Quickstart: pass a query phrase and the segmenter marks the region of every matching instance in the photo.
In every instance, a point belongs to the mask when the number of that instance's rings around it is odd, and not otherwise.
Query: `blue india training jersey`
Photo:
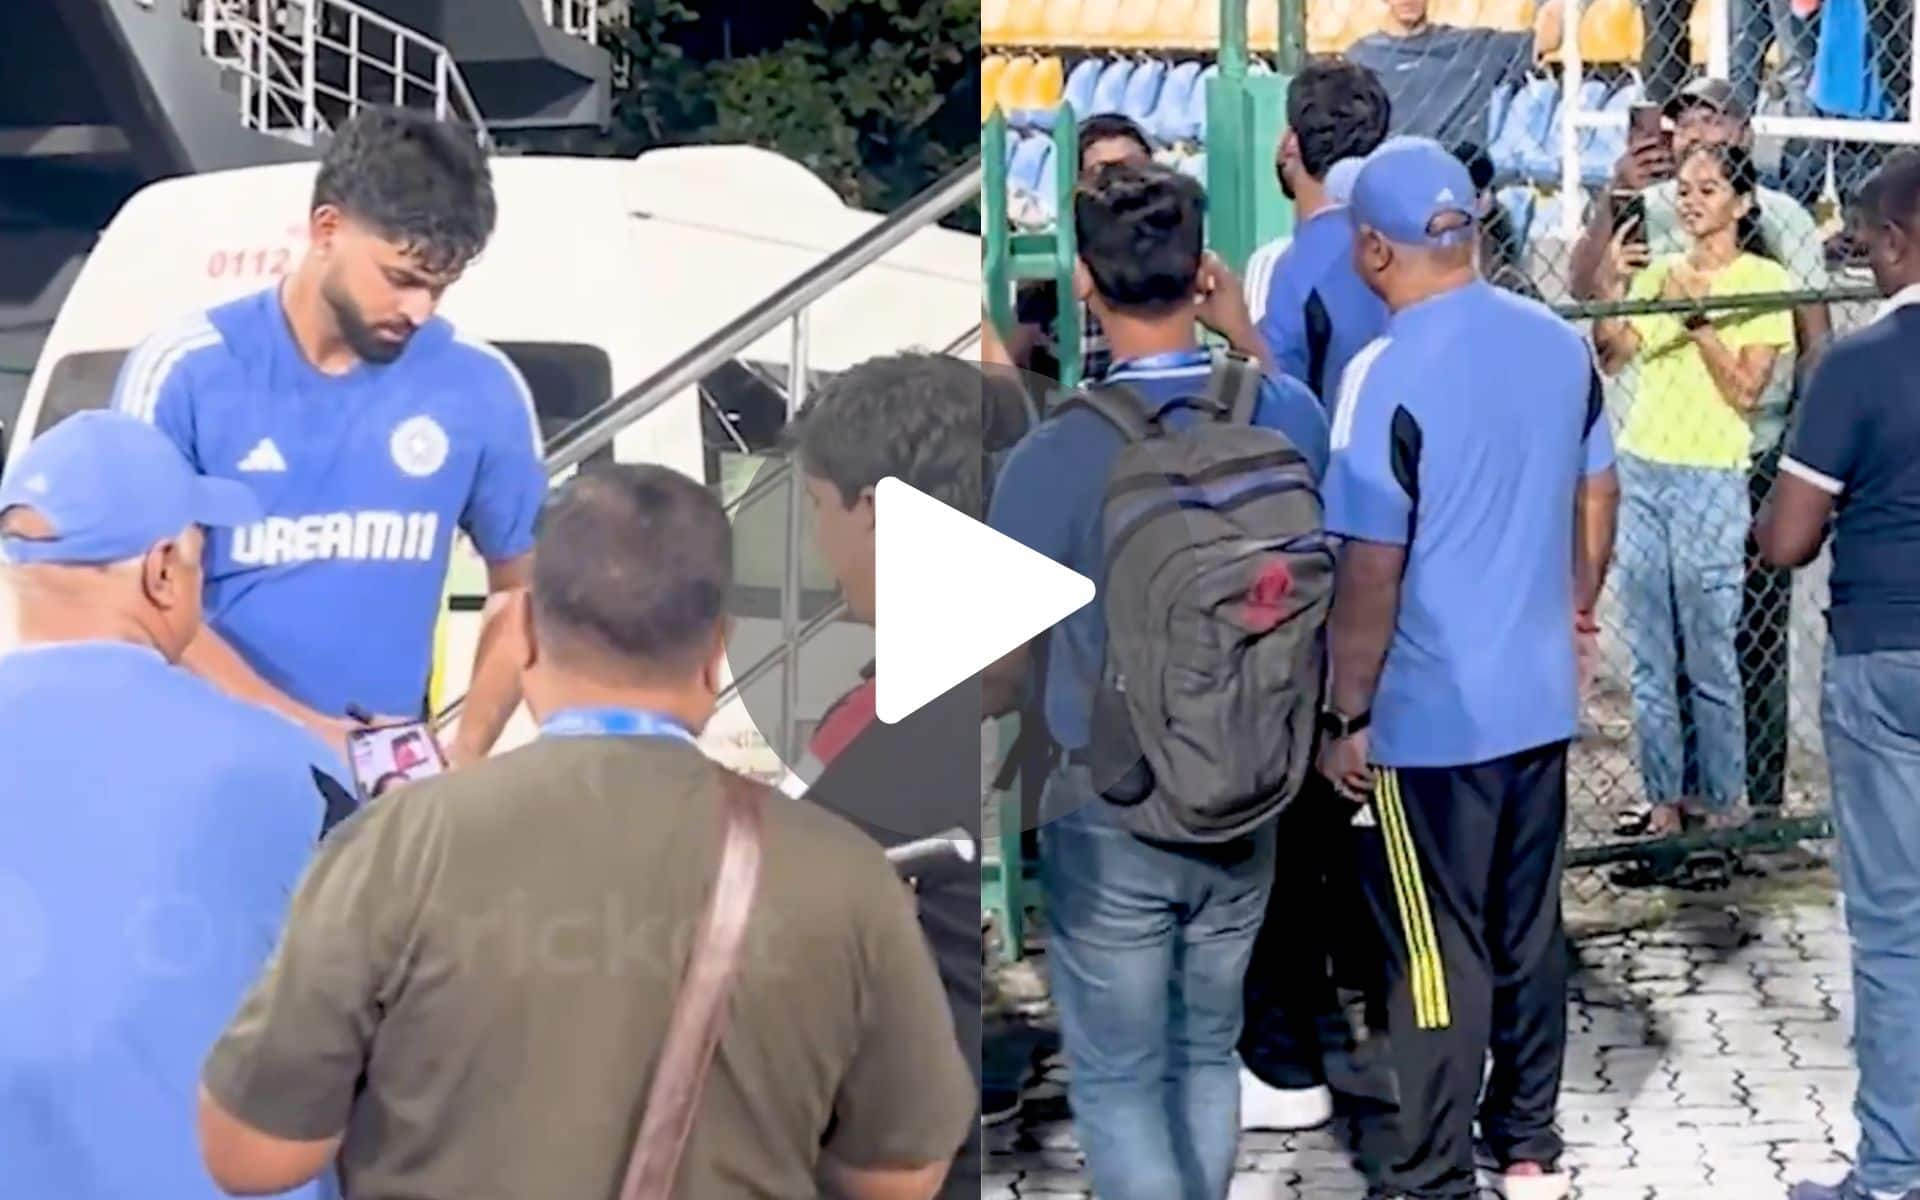
[[[377,713],[412,716],[424,708],[437,615],[455,530],[465,531],[490,563],[528,553],[546,486],[537,421],[527,385],[504,355],[436,318],[420,328],[400,357],[389,365],[361,364],[344,376],[327,376],[308,363],[291,334],[275,288],[204,313],[146,342],[128,358],[115,389],[115,407],[156,424],[178,444],[201,473],[247,482],[268,516],[257,525],[215,533],[208,544],[207,620],[265,679],[303,704],[340,716],[351,703]]]

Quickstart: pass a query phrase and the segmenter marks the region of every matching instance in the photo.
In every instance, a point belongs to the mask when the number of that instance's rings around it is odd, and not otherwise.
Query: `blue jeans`
[[[1822,713],[1840,852],[1840,877],[1852,947],[1855,1014],[1854,1042],[1860,1079],[1854,1106],[1862,1137],[1856,1158],[1860,1180],[1870,1189],[1898,1194],[1920,1185],[1920,1020],[1920,857],[1920,651],[1885,651],[1835,656],[1830,648],[1824,669]]]
[[[1745,789],[1746,753],[1742,684],[1735,645],[1745,576],[1745,548],[1750,515],[1747,479],[1744,471],[1665,465],[1621,454],[1618,463],[1622,494],[1616,546],[1617,579],[1632,662],[1631,678],[1642,775],[1650,803],[1675,804],[1683,794],[1683,737],[1678,701],[1676,641],[1683,646],[1706,810],[1722,812],[1732,807]]]
[[[1096,1195],[1105,1200],[1223,1200],[1230,1184],[1239,1133],[1239,1079],[1235,1049],[1243,1022],[1243,983],[1272,883],[1275,843],[1272,823],[1233,843],[1210,847],[1172,847],[1143,841],[1118,826],[1103,802],[1095,800],[1086,768],[1063,765],[1049,778],[1042,811],[1067,813],[1041,828],[1041,869],[1048,921],[1047,959],[1069,1071],[1069,1098]]]

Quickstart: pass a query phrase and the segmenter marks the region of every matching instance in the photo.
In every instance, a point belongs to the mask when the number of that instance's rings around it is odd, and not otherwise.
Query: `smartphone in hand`
[[[369,725],[354,729],[348,734],[348,758],[362,804],[379,798],[399,785],[438,775],[447,770],[447,760],[426,721],[411,721],[382,725]]]

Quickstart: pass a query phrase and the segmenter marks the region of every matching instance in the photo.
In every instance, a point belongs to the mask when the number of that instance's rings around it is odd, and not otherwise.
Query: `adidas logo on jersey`
[[[231,557],[236,565],[262,567],[325,560],[394,561],[432,561],[436,551],[439,515],[432,513],[365,512],[314,514],[297,518],[275,517],[233,531]]]
[[[242,472],[258,473],[265,472],[284,472],[288,469],[285,459],[271,438],[264,438],[237,464],[237,469]]]

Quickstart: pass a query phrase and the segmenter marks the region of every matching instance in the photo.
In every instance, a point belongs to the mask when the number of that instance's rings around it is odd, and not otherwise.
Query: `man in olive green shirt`
[[[543,727],[536,744],[460,772],[393,791],[334,832],[298,890],[278,952],[206,1063],[201,1104],[202,1149],[211,1177],[229,1192],[278,1192],[309,1180],[337,1156],[345,1192],[355,1200],[615,1200],[720,851],[719,770],[694,745],[722,681],[732,538],[720,505],[700,486],[662,467],[615,466],[580,475],[559,492],[542,522],[530,595],[514,618],[525,637],[525,698]],[[877,845],[844,821],[805,801],[767,795],[762,873],[729,1016],[676,1185],[685,1200],[838,1197],[872,1200],[931,1197],[975,1119],[976,1095],[912,901]]]

